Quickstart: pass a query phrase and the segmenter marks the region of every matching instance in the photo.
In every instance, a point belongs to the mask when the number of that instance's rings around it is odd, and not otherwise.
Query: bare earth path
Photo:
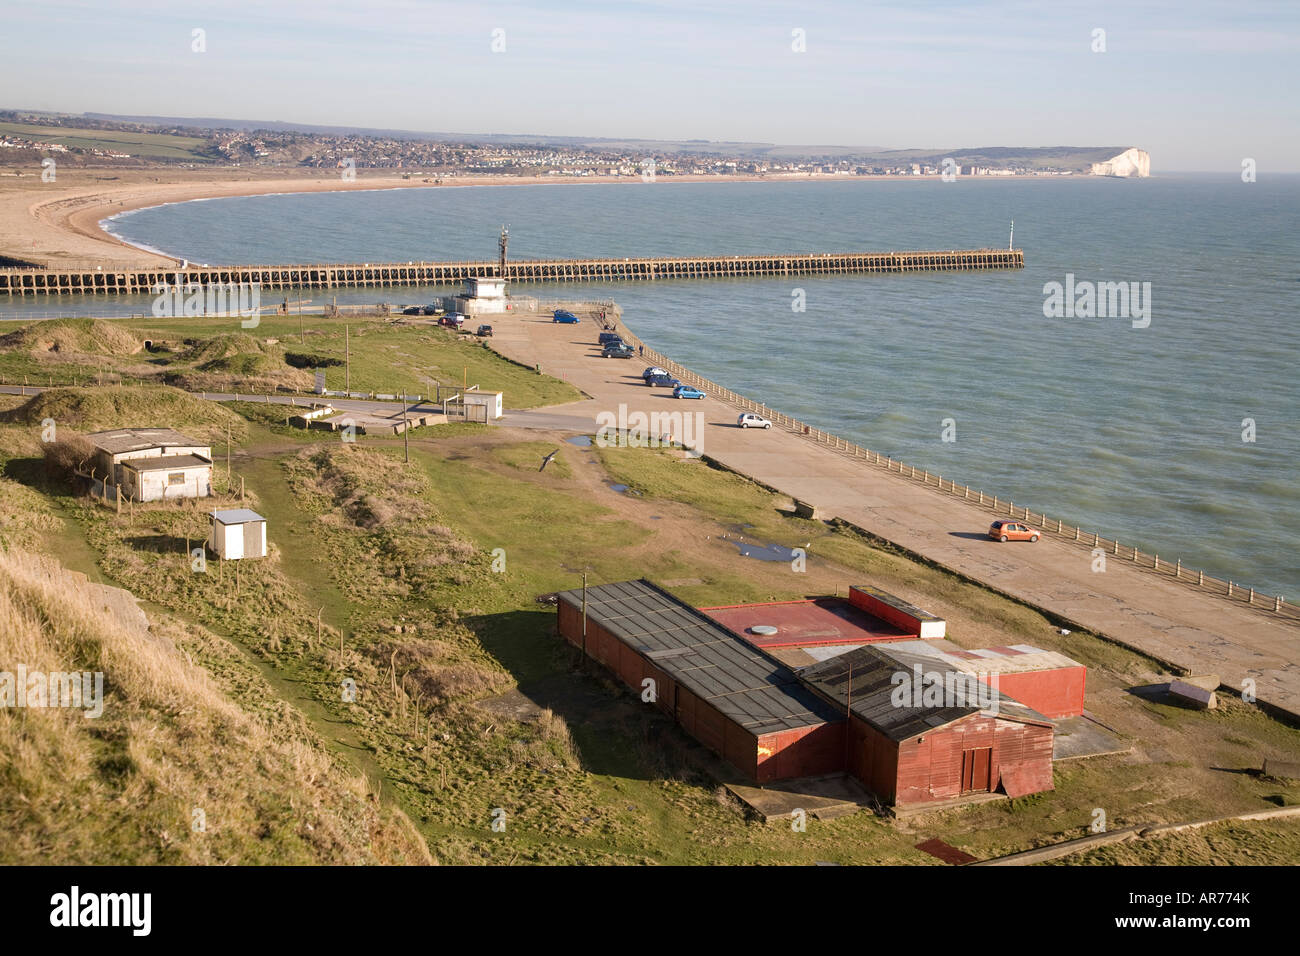
[[[1141,571],[1111,556],[1103,573],[1093,573],[1090,550],[1045,536],[1036,543],[999,544],[984,536],[991,517],[988,511],[843,456],[783,430],[741,430],[735,426],[737,410],[711,397],[699,402],[673,400],[669,389],[644,387],[639,376],[646,362],[600,358],[593,346],[599,327],[585,321],[577,326],[552,324],[548,317],[518,316],[495,323],[494,349],[509,357],[569,381],[592,399],[554,408],[507,414],[504,424],[594,428],[597,413],[627,411],[702,411],[706,423],[698,449],[720,463],[990,587],[1195,674],[1217,674],[1224,685],[1239,689],[1252,677],[1258,700],[1300,717],[1300,627],[1263,610],[1225,600],[1182,583]]]

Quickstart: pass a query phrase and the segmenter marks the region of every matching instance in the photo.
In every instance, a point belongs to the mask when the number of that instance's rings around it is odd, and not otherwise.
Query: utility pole
[[[583,666],[585,671],[586,666],[587,648],[587,573],[585,570],[582,574],[582,636]]]
[[[503,225],[499,242],[499,277],[505,280],[506,276],[508,236],[508,225]]]
[[[405,462],[409,464],[409,423],[407,417],[407,399],[403,393],[402,397],[403,430]]]
[[[231,445],[230,422],[227,421],[227,469],[227,490],[229,490],[231,479]]]

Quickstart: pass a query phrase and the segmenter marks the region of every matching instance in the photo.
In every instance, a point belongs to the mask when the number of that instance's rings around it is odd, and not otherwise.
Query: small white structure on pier
[[[266,519],[249,509],[230,509],[211,511],[212,525],[208,545],[222,560],[233,560],[265,557],[267,553]]]
[[[454,297],[455,310],[469,316],[505,313],[510,307],[505,291],[505,278],[469,277],[464,280],[464,292]]]

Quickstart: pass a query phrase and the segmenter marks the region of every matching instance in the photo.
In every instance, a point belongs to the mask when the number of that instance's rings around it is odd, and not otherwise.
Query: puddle
[[[651,517],[650,515],[650,520],[661,520],[661,516],[657,515],[652,515]]]
[[[592,438],[588,435],[579,435],[565,439],[565,441],[579,447],[591,447],[592,443]]]
[[[795,553],[793,549],[778,545],[763,546],[741,542],[734,542],[741,556],[753,558],[758,560],[775,562],[790,563],[795,559]]]
[[[631,496],[640,496],[640,492],[631,489],[625,484],[611,482],[607,485],[613,490],[621,494],[627,494]]]
[[[745,523],[726,526],[728,530],[733,533],[738,534],[751,530],[756,526],[746,523]]]

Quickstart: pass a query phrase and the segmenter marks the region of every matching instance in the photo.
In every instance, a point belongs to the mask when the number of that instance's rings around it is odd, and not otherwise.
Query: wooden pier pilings
[[[503,277],[502,264],[497,261],[339,264],[253,265],[163,269],[158,267],[97,269],[0,268],[0,295],[152,294],[158,286],[256,284],[265,289],[345,288],[454,284],[470,277]],[[977,249],[967,250],[690,257],[510,261],[504,265],[504,279],[522,283],[632,281],[866,273],[892,273],[1016,269],[1025,266],[1022,249]]]

